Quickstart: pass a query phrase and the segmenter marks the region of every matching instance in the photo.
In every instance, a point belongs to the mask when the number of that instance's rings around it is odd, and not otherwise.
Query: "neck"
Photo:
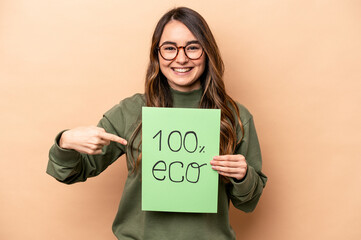
[[[200,87],[197,89],[185,92],[176,90],[172,88],[170,88],[173,99],[173,107],[188,108],[197,108],[199,107],[199,103],[203,92],[203,89]]]

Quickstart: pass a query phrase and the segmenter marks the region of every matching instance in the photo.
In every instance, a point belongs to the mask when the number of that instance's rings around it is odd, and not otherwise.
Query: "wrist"
[[[68,130],[64,131],[61,135],[58,143],[59,147],[65,149],[69,149],[68,147],[67,140],[66,142],[67,138]]]
[[[233,178],[235,182],[240,183],[244,181],[247,176],[248,171],[248,167],[244,176],[238,179],[239,178]]]

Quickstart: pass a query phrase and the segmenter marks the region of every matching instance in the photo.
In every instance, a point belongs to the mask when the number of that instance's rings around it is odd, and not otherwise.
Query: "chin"
[[[169,81],[169,83],[170,87],[176,90],[185,92],[186,91],[191,91],[200,88],[201,85],[199,81]]]

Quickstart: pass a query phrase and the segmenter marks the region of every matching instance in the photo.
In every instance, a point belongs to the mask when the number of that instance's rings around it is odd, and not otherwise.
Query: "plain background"
[[[263,153],[263,170],[270,179],[255,213],[246,214],[231,208],[231,221],[239,239],[301,240],[306,239],[340,239],[361,240],[361,174],[360,106],[361,100],[361,0],[296,0],[186,1],[63,0],[0,0],[0,162],[0,239],[55,239],[114,239],[111,228],[127,174],[123,156],[99,176],[82,183],[69,186],[59,183],[45,173],[49,149],[56,134],[63,129],[84,125],[95,125],[107,110],[124,98],[143,91],[144,81],[152,33],[156,23],[167,10],[176,6],[187,6],[196,10],[206,19],[214,34],[226,66],[225,81],[229,94],[248,108],[253,113]]]

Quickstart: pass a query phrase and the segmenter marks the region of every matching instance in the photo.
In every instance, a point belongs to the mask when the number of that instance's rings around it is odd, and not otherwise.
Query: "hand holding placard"
[[[215,156],[211,162],[210,162],[212,166],[212,169],[216,170],[218,173],[226,177],[229,177],[234,178],[238,180],[242,180],[245,176],[247,172],[247,163],[245,157],[242,155],[238,154],[236,155],[227,155]]]

